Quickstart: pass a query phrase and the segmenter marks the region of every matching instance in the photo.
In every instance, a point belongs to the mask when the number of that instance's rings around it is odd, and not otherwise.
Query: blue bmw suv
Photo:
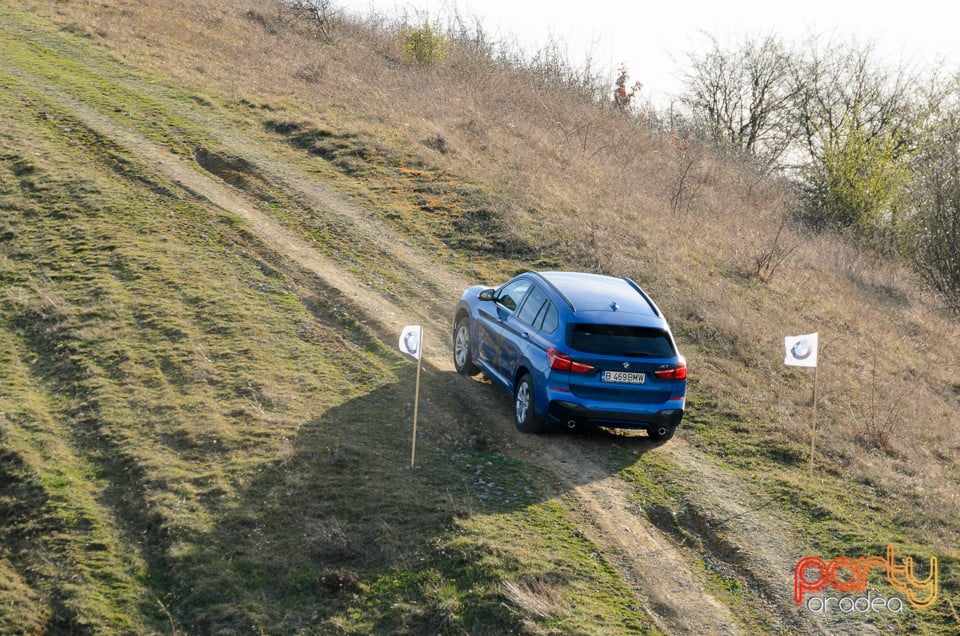
[[[453,325],[454,363],[458,372],[472,376],[479,371],[513,395],[516,427],[524,433],[538,433],[557,422],[572,428],[580,426],[645,429],[653,440],[668,440],[681,422],[685,406],[687,369],[685,359],[679,354],[667,321],[651,298],[632,280],[593,274],[562,272],[526,272],[495,288],[477,285],[466,290],[457,305]]]

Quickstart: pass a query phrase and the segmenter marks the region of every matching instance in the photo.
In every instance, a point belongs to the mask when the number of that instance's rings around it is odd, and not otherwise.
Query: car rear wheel
[[[465,317],[459,320],[456,324],[454,332],[454,361],[457,372],[466,375],[476,375],[477,369],[472,360],[472,354],[470,348],[470,326],[469,319]]]
[[[521,433],[541,433],[544,429],[543,421],[536,415],[533,380],[529,374],[524,374],[517,384],[514,397],[515,411],[515,426]]]

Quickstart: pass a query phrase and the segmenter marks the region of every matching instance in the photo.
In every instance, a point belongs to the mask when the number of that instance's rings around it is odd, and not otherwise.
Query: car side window
[[[539,324],[534,324],[542,333],[551,333],[556,330],[559,324],[559,320],[556,308],[548,301],[541,312],[541,316],[538,318]]]
[[[511,312],[514,312],[520,304],[532,284],[531,280],[525,279],[521,279],[508,284],[501,289],[497,297],[496,302],[501,306]]]
[[[546,293],[538,286],[534,285],[531,289],[524,303],[517,314],[517,319],[532,326],[536,326],[536,323],[543,309],[544,304],[548,302]]]

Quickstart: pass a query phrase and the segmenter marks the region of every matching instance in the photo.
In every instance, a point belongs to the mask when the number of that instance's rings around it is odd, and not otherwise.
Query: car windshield
[[[595,354],[630,357],[665,358],[675,356],[675,351],[668,334],[660,329],[643,327],[587,324],[578,324],[573,327],[570,346],[578,351]]]

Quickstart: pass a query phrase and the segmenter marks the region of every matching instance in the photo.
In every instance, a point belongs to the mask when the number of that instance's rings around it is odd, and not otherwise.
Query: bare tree
[[[317,39],[329,43],[332,39],[332,29],[334,17],[334,11],[331,0],[289,0],[286,4],[295,21],[305,23]]]
[[[933,104],[923,140],[911,163],[912,175],[907,198],[910,213],[905,249],[909,251],[920,274],[934,287],[945,295],[951,308],[960,314],[960,102],[960,76],[957,76],[945,93],[933,96],[929,102]],[[943,99],[944,95],[952,97],[949,101]]]
[[[837,145],[847,131],[854,129],[862,131],[867,142],[884,135],[898,140],[898,150],[905,151],[913,124],[911,94],[918,84],[902,67],[892,72],[875,60],[872,44],[861,47],[838,45],[821,49],[814,40],[803,63],[792,66],[793,93],[796,97],[796,118],[802,126],[805,149],[813,159],[821,156],[825,149]]]
[[[702,55],[690,54],[691,70],[685,77],[685,88],[680,100],[692,111],[694,117],[716,143],[753,156],[765,170],[774,167],[794,141],[798,130],[792,107],[795,85],[790,81],[792,58],[781,42],[773,37],[748,38],[735,50],[724,50],[713,36],[709,36],[712,47]]]
[[[906,181],[905,161],[914,144],[917,122],[917,108],[912,96],[919,83],[904,67],[892,70],[876,61],[872,46],[833,45],[822,48],[812,40],[809,52],[802,62],[793,66],[794,117],[801,127],[800,146],[806,161],[803,179],[809,206],[819,220],[842,226],[858,226],[862,229],[875,229],[883,225],[896,225],[896,210],[893,205]]]

